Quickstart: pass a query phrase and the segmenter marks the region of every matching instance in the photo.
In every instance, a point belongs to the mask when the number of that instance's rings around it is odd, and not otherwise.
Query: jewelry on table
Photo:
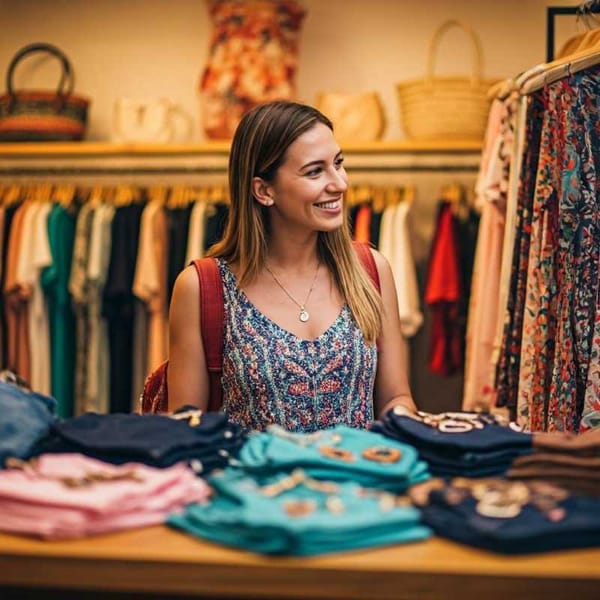
[[[337,460],[348,462],[355,462],[355,455],[350,451],[345,449],[328,446],[323,445],[319,447],[319,451],[323,456]]]
[[[386,463],[394,463],[399,461],[402,455],[400,450],[385,446],[376,446],[365,449],[362,454],[365,459],[377,462]]]
[[[284,502],[283,507],[288,516],[293,517],[303,517],[315,511],[317,507],[317,504],[315,500],[307,499],[300,499],[296,500],[288,500]]]
[[[306,304],[307,304],[315,285],[320,266],[318,262],[313,280],[307,295],[303,303],[299,303],[288,291],[269,267],[265,263],[265,268],[270,274],[275,282],[289,298],[291,300],[300,308],[299,319],[302,322],[307,322],[311,316],[306,309]]]

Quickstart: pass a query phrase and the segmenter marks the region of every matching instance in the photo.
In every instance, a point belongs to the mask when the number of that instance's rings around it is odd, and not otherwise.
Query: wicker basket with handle
[[[407,138],[418,140],[444,139],[483,140],[491,100],[487,98],[487,91],[496,80],[484,80],[482,76],[483,60],[480,40],[471,28],[455,20],[450,20],[443,23],[433,35],[428,50],[426,78],[397,83],[401,120]],[[441,38],[452,27],[461,28],[467,33],[471,41],[473,52],[473,69],[470,76],[434,77],[435,59]]]

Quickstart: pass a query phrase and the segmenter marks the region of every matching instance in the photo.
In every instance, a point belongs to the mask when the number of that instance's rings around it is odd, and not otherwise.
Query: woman
[[[354,251],[344,213],[344,195],[348,184],[341,151],[334,138],[331,122],[315,108],[287,101],[276,101],[257,107],[243,117],[233,139],[229,162],[230,212],[224,237],[209,253],[217,259],[224,289],[223,397],[221,405],[231,420],[258,431],[274,422],[292,431],[312,431],[341,423],[356,427],[367,427],[374,417],[399,404],[412,411],[416,410],[408,387],[395,288],[391,269],[383,256],[373,250],[381,284],[380,296]],[[168,384],[171,411],[187,403],[207,408],[209,383],[200,333],[198,279],[193,267],[187,267],[176,280],[170,311],[170,342]]]

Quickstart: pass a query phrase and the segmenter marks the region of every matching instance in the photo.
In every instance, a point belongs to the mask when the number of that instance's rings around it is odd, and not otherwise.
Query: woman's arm
[[[167,374],[169,410],[173,411],[184,405],[194,405],[204,410],[208,408],[209,392],[209,379],[201,333],[199,304],[200,296],[198,277],[194,267],[190,266],[183,270],[176,279],[169,311],[169,362]]]
[[[399,313],[396,289],[390,265],[384,256],[379,252],[372,250],[379,274],[383,306],[382,323],[382,331],[378,341],[378,365],[375,383],[375,417],[380,417],[387,411],[397,405],[402,405],[414,413],[417,409],[413,400],[408,381],[405,341],[402,334]]]

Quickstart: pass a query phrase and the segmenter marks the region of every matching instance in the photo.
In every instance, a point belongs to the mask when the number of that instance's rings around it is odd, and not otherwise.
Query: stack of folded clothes
[[[434,414],[419,411],[415,414],[409,413],[402,407],[396,407],[386,413],[383,419],[373,424],[371,431],[378,432],[388,437],[413,446],[417,449],[419,457],[427,462],[432,475],[443,477],[461,476],[470,477],[484,477],[504,474],[516,457],[529,454],[532,448],[532,435],[520,431],[516,425],[508,422],[499,416],[485,413],[461,412],[450,412]]]
[[[251,436],[238,455],[241,466],[248,472],[262,476],[291,471],[294,467],[303,469],[312,477],[336,481],[351,480],[363,486],[402,492],[412,485],[428,478],[427,464],[418,460],[417,453],[413,447],[372,432],[339,425],[332,428],[307,434],[287,432],[276,426],[270,426],[266,432]]]
[[[183,515],[174,515],[169,518],[169,524],[190,534],[219,543],[266,554],[309,555],[422,540],[431,536],[431,530],[421,524],[419,510],[389,492],[364,488],[349,480],[342,482],[325,481],[314,479],[301,469],[265,477],[251,477],[240,468],[229,468],[208,478],[216,494],[209,503],[191,505]]]
[[[257,552],[296,555],[307,555],[420,540],[431,536],[430,530],[419,522],[420,515],[407,498],[399,495],[411,485],[429,479],[427,468],[411,447],[371,432],[342,426],[307,434],[289,432],[273,425],[267,432],[250,435],[233,466],[208,478],[215,491],[214,497],[205,505],[191,505],[183,515],[173,516],[168,520],[171,525],[203,538]]]
[[[448,483],[440,479],[431,480],[411,490],[411,498],[421,507],[424,523],[428,525],[440,536],[470,545],[502,553],[515,554],[600,545],[600,499],[572,494],[562,488],[543,482],[526,482],[495,478],[477,480],[457,478]]]
[[[56,401],[52,398],[26,390],[14,384],[0,380],[0,469],[4,464],[5,460],[10,457],[28,458],[36,444],[48,434],[51,425],[55,420]]]
[[[516,458],[506,475],[507,477],[531,481],[543,481],[555,484],[572,492],[600,496],[600,429],[594,429],[578,435],[567,432],[552,432],[534,433],[533,438],[534,453]]]
[[[180,464],[167,468],[159,469],[136,463],[129,463],[117,466],[92,459],[80,454],[46,454],[30,460],[8,459],[6,469],[0,472],[0,531],[38,536],[45,538],[71,538],[163,523],[169,514],[180,512],[187,503],[206,501],[210,488],[187,466]]]
[[[235,457],[247,437],[238,425],[230,423],[223,413],[204,413],[199,410],[185,410],[170,416],[161,415],[113,414],[102,415],[91,413],[53,423],[49,436],[37,447],[37,453],[75,452],[116,464],[133,461],[157,467],[166,467],[185,460],[198,474],[205,475],[214,469],[226,466],[230,457]]]

